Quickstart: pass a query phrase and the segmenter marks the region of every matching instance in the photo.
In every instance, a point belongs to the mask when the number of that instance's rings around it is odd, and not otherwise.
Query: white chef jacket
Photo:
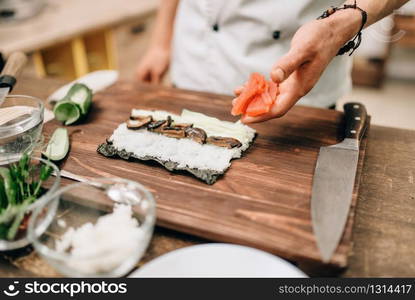
[[[275,62],[289,51],[291,39],[300,26],[320,16],[328,7],[341,5],[345,0],[194,0],[181,0],[178,9],[176,17],[172,50],[171,78],[173,83],[180,88],[226,94],[232,94],[234,88],[244,83],[252,72],[258,72],[268,77]],[[351,61],[347,55],[334,58],[312,91],[300,100],[301,104],[323,107],[332,105],[351,88]]]

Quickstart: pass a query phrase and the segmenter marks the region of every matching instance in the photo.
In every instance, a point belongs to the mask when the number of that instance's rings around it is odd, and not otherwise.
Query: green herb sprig
[[[18,162],[9,166],[8,168],[0,167],[0,239],[14,240],[20,225],[24,218],[27,207],[35,201],[44,191],[42,185],[51,175],[53,170],[50,166],[43,164],[40,168],[39,175],[36,180],[33,176],[35,166],[31,165],[31,160],[29,154],[24,154]]]

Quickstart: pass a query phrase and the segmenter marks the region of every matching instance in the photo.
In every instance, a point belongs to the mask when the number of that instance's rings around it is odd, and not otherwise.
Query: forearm
[[[337,46],[341,46],[355,36],[361,27],[362,23],[362,14],[360,10],[354,9],[346,9],[344,10],[339,10],[328,18],[321,20],[323,22],[327,22],[332,29],[333,34],[332,39]],[[385,17],[409,1],[410,0],[357,0],[357,6],[364,10],[367,14],[367,20],[365,27],[369,26]],[[354,4],[354,0],[348,0],[343,4]]]
[[[410,0],[357,0],[357,5],[365,11],[366,11],[368,15],[368,19],[366,24],[366,28],[367,27],[380,20],[392,13],[394,10],[398,9]],[[344,4],[352,4],[355,2],[352,0],[347,0]]]
[[[154,27],[150,44],[150,47],[155,47],[162,48],[166,50],[170,49],[173,33],[174,23],[177,7],[180,0],[162,0],[159,7]]]

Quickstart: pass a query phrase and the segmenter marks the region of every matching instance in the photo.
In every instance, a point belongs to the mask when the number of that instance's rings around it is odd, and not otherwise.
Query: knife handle
[[[344,105],[345,125],[345,138],[349,138],[354,139],[361,140],[365,132],[367,125],[367,113],[366,109],[364,105],[360,103],[347,103]]]
[[[0,87],[9,87],[11,91],[16,82],[16,78],[21,72],[23,68],[27,61],[27,56],[22,52],[13,52],[8,58],[1,74],[0,75]]]

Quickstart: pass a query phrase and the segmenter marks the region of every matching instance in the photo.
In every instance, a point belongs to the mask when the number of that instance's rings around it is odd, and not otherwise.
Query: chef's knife
[[[313,179],[312,195],[311,202],[311,213],[313,229],[322,258],[324,262],[328,262],[331,258],[342,236],[347,219],[351,203],[359,155],[359,145],[367,127],[367,113],[364,105],[357,103],[347,103],[344,105],[345,127],[345,138],[341,143],[334,145],[325,147],[321,147],[318,158]]]
[[[16,78],[20,73],[24,66],[27,61],[27,58],[25,54],[21,52],[13,52],[8,58],[6,64],[3,69],[0,75],[0,107],[1,107],[7,94],[12,90],[16,82]]]

